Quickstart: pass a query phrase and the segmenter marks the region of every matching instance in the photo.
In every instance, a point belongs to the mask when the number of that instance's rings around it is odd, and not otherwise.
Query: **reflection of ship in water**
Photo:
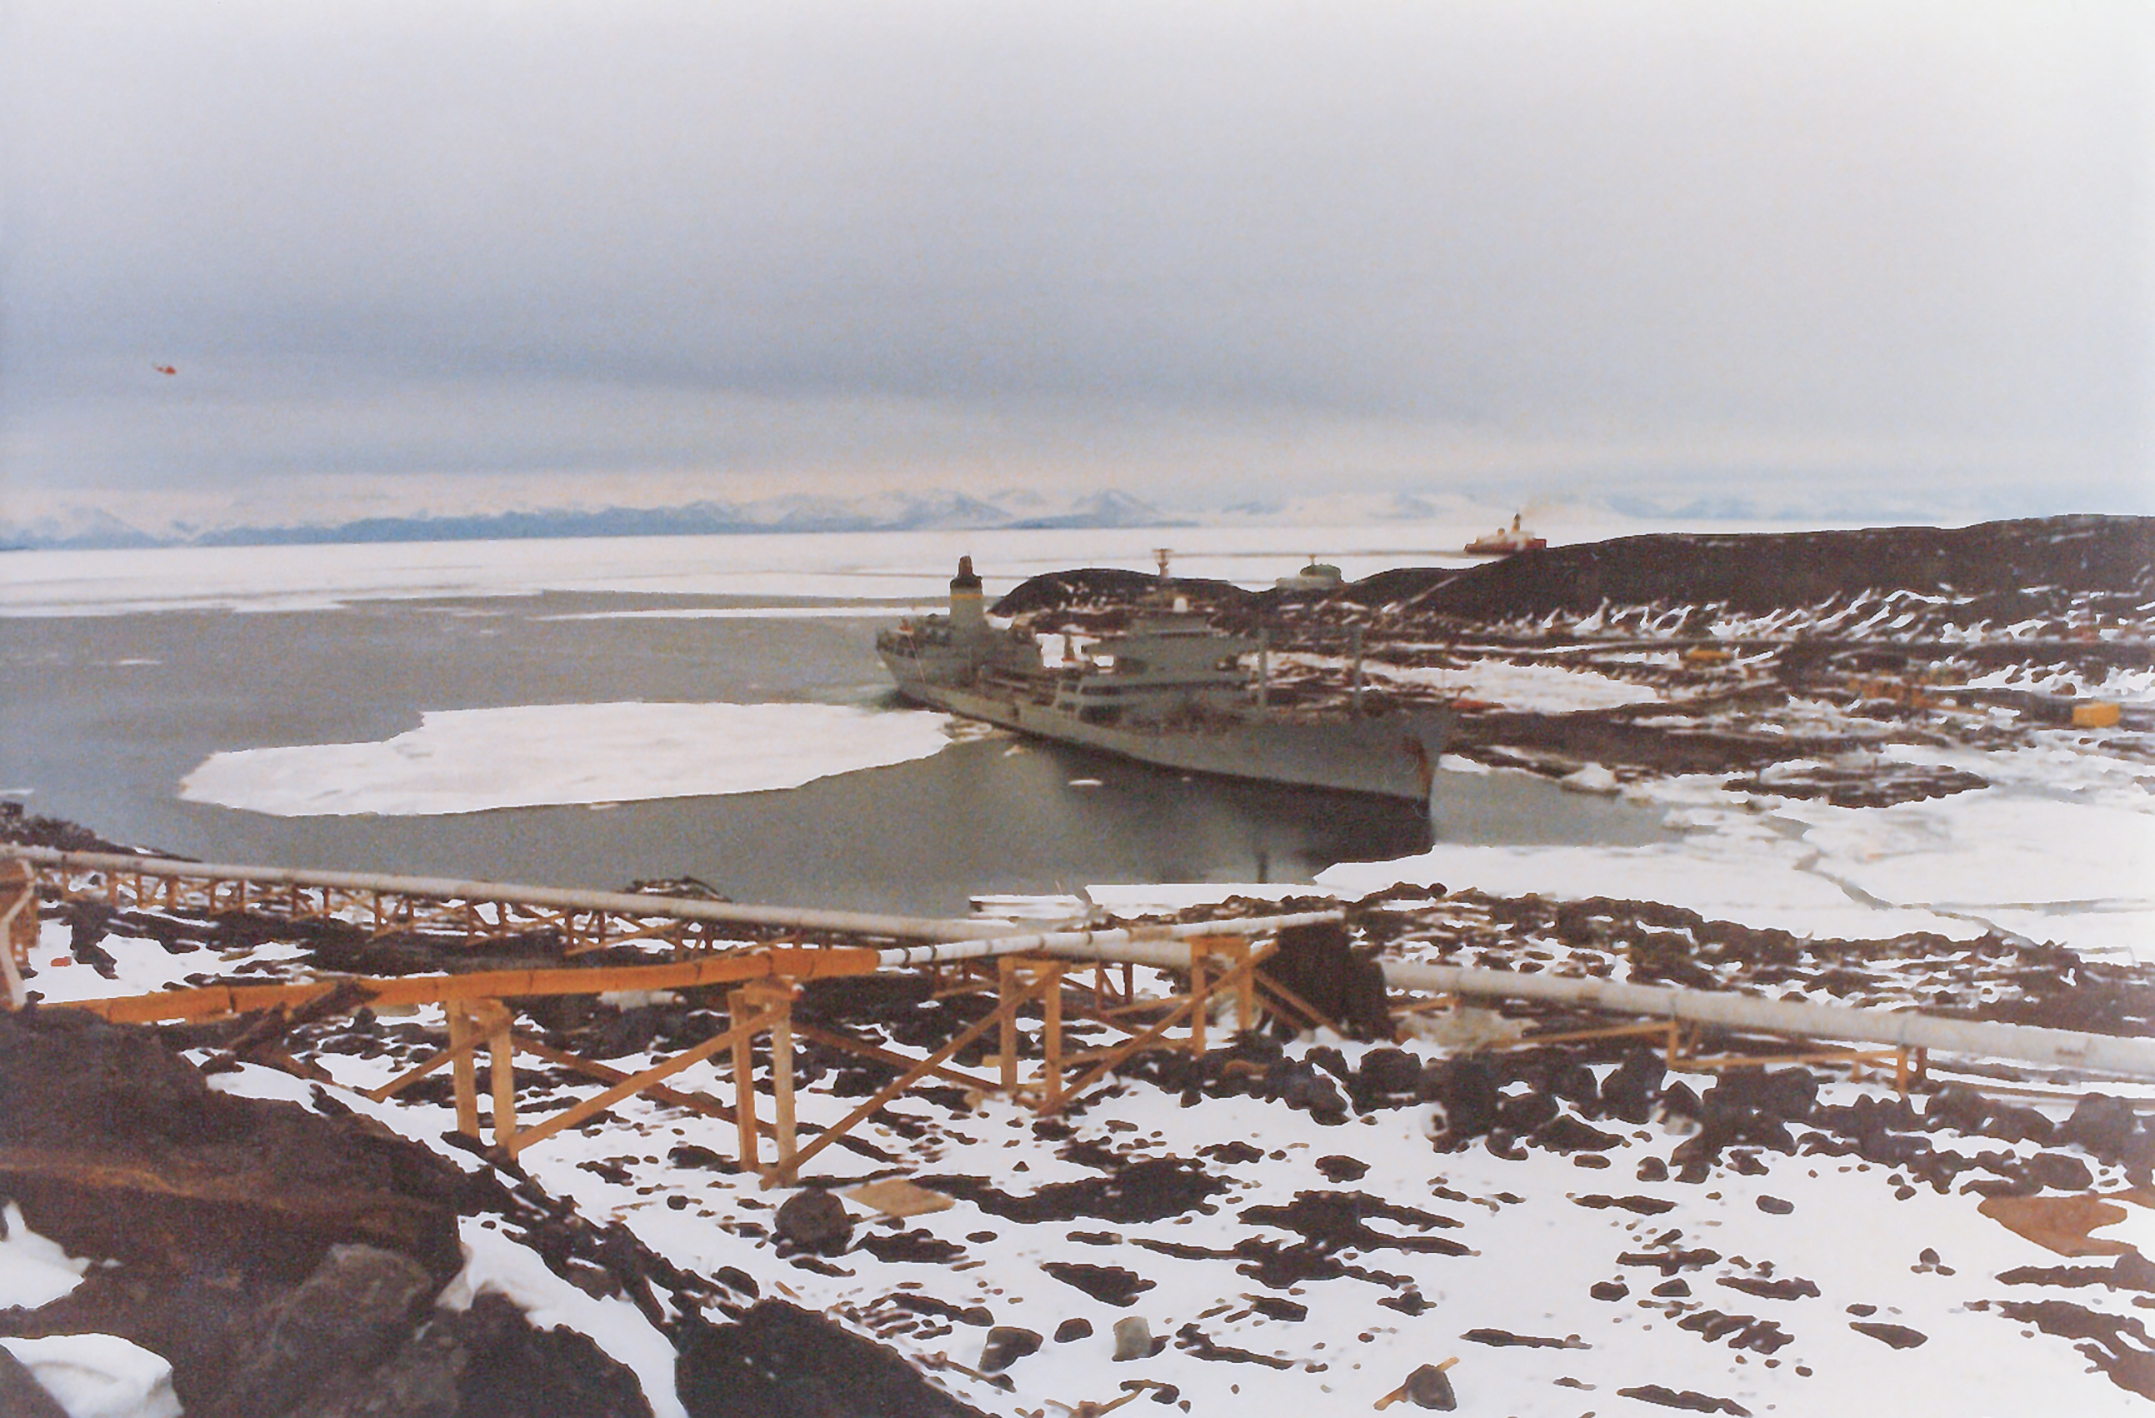
[[[1515,514],[1509,528],[1502,528],[1469,542],[1464,549],[1468,554],[1505,556],[1519,552],[1546,548],[1547,540],[1522,526],[1522,514]]]
[[[1216,631],[1172,591],[1162,556],[1160,588],[1136,611],[1127,629],[1070,652],[1058,667],[1043,663],[1038,642],[1025,631],[998,632],[986,619],[980,581],[965,557],[951,586],[949,615],[905,623],[878,636],[878,650],[903,695],[917,702],[1049,739],[1182,771],[1425,802],[1453,720],[1448,707],[1428,706],[1363,713],[1358,673],[1351,701],[1337,709],[1290,708],[1269,703],[1264,643]],[[1254,680],[1241,662],[1253,654],[1260,663]]]

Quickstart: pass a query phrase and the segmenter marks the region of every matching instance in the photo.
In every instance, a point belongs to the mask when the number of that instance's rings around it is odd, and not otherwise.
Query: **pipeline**
[[[0,860],[11,858],[59,870],[110,872],[172,878],[194,878],[385,893],[407,896],[606,912],[620,915],[754,925],[890,938],[940,940],[997,936],[1009,931],[1009,922],[914,917],[833,910],[791,908],[480,881],[182,861],[0,843]]]
[[[1867,1043],[2155,1078],[2155,1040],[1986,1021],[1943,1019],[1910,1011],[1883,1010],[1613,982],[1607,980],[1389,961],[1383,965],[1387,986],[1410,990],[1532,1000],[1793,1037]]]
[[[1189,961],[1188,948],[1153,946],[1149,955],[1146,943],[1202,936],[1267,934],[1295,926],[1344,920],[1343,909],[1294,914],[1097,930],[1062,930],[885,950],[879,953],[882,968],[925,965],[1038,951],[1067,958],[1150,964],[1168,968],[1187,968]]]
[[[936,944],[879,951],[881,965],[891,967],[1035,951],[1065,958],[1185,969],[1190,950],[1173,942],[1197,935],[1264,932],[1343,918],[1339,910],[1261,918],[1104,930],[1053,930],[1010,936],[1007,922],[942,919],[778,907],[474,881],[188,862],[0,843],[0,856],[58,869],[234,880],[720,922],[930,941]],[[1392,988],[1560,1003],[1605,1012],[1700,1023],[1790,1037],[1879,1044],[2155,1078],[2155,1040],[1993,1022],[1941,1019],[1910,1011],[1887,1011],[1567,977],[1404,962],[1383,962],[1385,981]]]
[[[1380,962],[1388,989],[1540,1001],[1617,1014],[1669,1019],[1795,1038],[1868,1043],[2141,1077],[2155,1077],[2155,1040],[1994,1022],[1944,1019],[1917,1013],[1766,999],[1745,995],[1617,983],[1606,980],[1402,962]],[[1095,932],[1090,942],[1064,947],[1041,945],[1045,953],[1171,969],[1188,968],[1188,949],[1148,937],[1109,938],[1122,933]],[[1184,931],[1189,934],[1262,927],[1258,922],[1223,922]],[[1276,918],[1272,928],[1308,918]]]

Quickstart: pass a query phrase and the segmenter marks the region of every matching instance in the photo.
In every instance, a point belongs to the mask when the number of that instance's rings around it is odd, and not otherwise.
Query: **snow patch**
[[[467,1310],[480,1294],[500,1294],[522,1309],[535,1329],[564,1327],[584,1335],[637,1375],[655,1418],[687,1418],[675,1390],[676,1353],[670,1341],[655,1329],[633,1303],[623,1298],[595,1299],[554,1274],[535,1252],[492,1229],[478,1218],[461,1218],[459,1231],[468,1263],[444,1291],[438,1303],[451,1310]]]
[[[36,1309],[70,1294],[79,1284],[91,1261],[69,1257],[60,1245],[29,1230],[18,1204],[8,1202],[0,1216],[0,1286],[0,1308]]]
[[[107,1334],[72,1334],[35,1338],[7,1338],[0,1341],[71,1418],[178,1418],[183,1409],[173,1391],[171,1365],[167,1360],[123,1338]]]

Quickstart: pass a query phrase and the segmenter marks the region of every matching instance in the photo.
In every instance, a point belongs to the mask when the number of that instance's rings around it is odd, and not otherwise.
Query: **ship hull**
[[[1208,727],[1159,728],[1091,723],[1023,697],[937,682],[920,673],[911,659],[886,654],[884,659],[904,697],[920,704],[1034,736],[1174,770],[1425,803],[1429,798],[1431,772],[1448,739],[1453,716],[1441,707],[1376,716],[1250,717]]]

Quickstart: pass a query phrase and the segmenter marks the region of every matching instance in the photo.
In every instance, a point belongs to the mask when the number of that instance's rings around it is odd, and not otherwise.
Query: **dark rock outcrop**
[[[691,1418],[981,1418],[976,1411],[935,1388],[895,1354],[808,1311],[774,1300],[756,1304],[734,1325],[686,1324],[681,1339],[677,1391]]]

